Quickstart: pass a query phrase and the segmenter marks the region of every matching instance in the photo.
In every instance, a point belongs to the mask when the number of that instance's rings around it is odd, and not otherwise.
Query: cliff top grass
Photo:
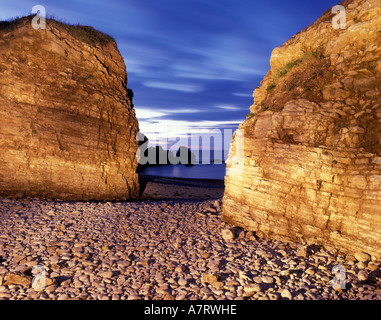
[[[86,26],[78,24],[72,24],[65,22],[59,20],[54,17],[50,17],[46,19],[46,24],[54,23],[61,28],[67,32],[76,39],[86,43],[90,45],[97,44],[102,46],[107,44],[111,42],[115,42],[114,38],[104,33],[97,30],[90,26]],[[0,21],[0,32],[3,31],[11,32],[21,25],[25,23],[31,23],[31,21],[36,15],[29,15],[22,17],[16,17],[6,20]]]
[[[314,51],[305,53],[302,57],[285,65],[281,70],[269,75],[267,85],[265,86],[266,94],[265,98],[260,102],[262,112],[267,110],[276,111],[280,111],[288,101],[299,98],[303,98],[314,102],[319,103],[323,100],[322,89],[327,82],[331,81],[333,71],[330,67],[330,60],[322,54],[323,50],[320,48]]]

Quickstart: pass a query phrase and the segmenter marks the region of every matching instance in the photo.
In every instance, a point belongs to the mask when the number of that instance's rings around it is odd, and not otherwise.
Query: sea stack
[[[381,258],[381,0],[353,0],[340,3],[345,8],[346,22],[344,28],[334,28],[335,13],[329,10],[313,24],[273,51],[270,61],[271,69],[253,94],[254,103],[246,120],[239,126],[244,134],[244,153],[237,152],[239,146],[236,138],[230,151],[228,168],[233,169],[225,181],[226,188],[223,201],[223,220],[255,232],[258,237],[301,243],[312,243],[334,248],[344,252],[365,252],[376,257]]]
[[[10,197],[31,197],[86,201],[91,200],[124,200],[137,197],[139,193],[136,156],[138,123],[132,103],[132,92],[127,87],[127,75],[125,65],[114,39],[90,27],[69,25],[48,19],[45,29],[34,29],[31,24],[33,16],[29,16],[9,23],[2,23],[0,30],[0,115],[1,119],[0,134],[0,195]]]

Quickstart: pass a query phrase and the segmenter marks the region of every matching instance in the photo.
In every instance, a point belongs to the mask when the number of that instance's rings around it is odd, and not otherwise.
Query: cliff
[[[55,198],[70,200],[121,200],[138,196],[138,180],[136,172],[137,163],[135,155],[138,147],[136,136],[138,125],[131,99],[132,93],[127,87],[127,77],[125,65],[114,40],[110,37],[90,27],[68,25],[49,19],[46,24],[46,29],[32,29],[30,16],[8,23],[3,22],[0,26],[0,116],[1,120],[0,133],[0,196]]]
[[[270,61],[271,68],[253,95],[254,101],[246,121],[239,126],[244,132],[244,156],[241,160],[237,151],[240,146],[234,141],[230,151],[228,168],[232,171],[225,179],[226,188],[223,203],[223,220],[255,232],[260,237],[294,242],[313,243],[333,247],[344,252],[365,252],[380,258],[381,254],[381,50],[381,0],[356,0],[342,2],[346,10],[346,28],[337,30],[332,27],[332,15],[330,9],[316,22],[273,51]]]

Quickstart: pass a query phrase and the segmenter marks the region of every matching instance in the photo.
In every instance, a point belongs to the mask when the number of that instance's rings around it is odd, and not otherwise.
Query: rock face
[[[57,198],[69,200],[121,200],[138,196],[138,181],[136,171],[137,163],[135,155],[138,147],[136,136],[138,125],[131,99],[132,93],[126,86],[127,78],[124,62],[113,39],[89,27],[65,25],[49,19],[46,24],[46,29],[32,29],[31,17],[25,17],[8,25],[0,25],[0,116],[1,120],[0,133],[0,196]]]
[[[260,237],[296,242],[314,243],[334,247],[345,252],[365,252],[381,258],[381,50],[381,0],[356,0],[342,2],[346,10],[346,29],[334,29],[331,22],[333,17],[330,10],[312,25],[273,51],[270,62],[271,69],[253,94],[254,103],[246,120],[240,127],[244,132],[244,157],[239,158],[238,145],[234,140],[230,153],[228,167],[234,172],[227,176],[225,181],[226,189],[223,201],[223,220],[255,232]]]

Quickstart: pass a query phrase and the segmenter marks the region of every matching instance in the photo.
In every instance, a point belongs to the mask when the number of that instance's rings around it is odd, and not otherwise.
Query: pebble
[[[103,271],[105,272],[101,272],[101,276],[104,278],[109,278],[113,277],[113,272],[111,271]]]
[[[9,293],[4,292],[0,292],[0,298],[3,298],[8,299],[12,298],[12,295]]]
[[[307,257],[307,248],[304,246],[300,247],[296,252],[296,255],[299,257]]]
[[[198,200],[187,199],[165,200],[147,200],[143,202],[113,202],[106,203],[47,201],[34,199],[14,200],[0,198],[0,299],[45,299],[60,300],[83,299],[111,300],[172,299],[180,300],[207,299],[289,300],[342,299],[381,299],[379,269],[380,263],[365,253],[357,253],[351,256],[338,255],[337,252],[324,249],[312,250],[306,245],[298,246],[277,241],[258,239],[251,233],[231,226],[221,221],[221,199]],[[7,283],[5,275],[15,273],[28,280],[30,270],[38,265],[44,267],[49,286],[44,288],[36,282],[23,284]],[[331,282],[334,276],[331,271],[336,265],[342,265],[346,271],[346,279],[351,285],[341,292],[334,289]]]
[[[185,286],[189,283],[188,282],[186,279],[182,278],[181,277],[178,281],[178,284],[181,286]]]
[[[380,266],[379,265],[378,263],[370,262],[368,265],[369,270],[374,271],[378,270]]]
[[[314,275],[315,273],[314,269],[312,268],[310,268],[306,270],[305,273],[310,275]]]
[[[281,296],[280,295],[279,293],[271,292],[269,292],[268,295],[269,299],[272,300],[279,300]]]
[[[68,294],[60,294],[59,296],[58,294],[57,300],[68,300],[69,298]]]
[[[369,277],[368,272],[365,270],[360,270],[357,275],[359,281],[367,281]]]
[[[211,274],[204,274],[201,279],[201,280],[203,283],[207,283],[211,284],[215,282],[218,282],[218,276]]]
[[[273,278],[269,276],[262,276],[261,278],[264,284],[265,283],[272,284],[274,282],[274,278]]]
[[[169,289],[168,285],[163,285],[165,286],[162,286],[156,289],[156,292],[159,294],[165,294],[169,293]]]
[[[287,289],[283,289],[285,290],[282,290],[281,295],[282,298],[286,298],[287,299],[292,300],[292,296],[291,292]]]
[[[234,239],[234,237],[235,237],[233,232],[229,229],[223,229],[221,232],[222,238],[226,241],[230,241]]]
[[[360,262],[366,262],[370,261],[370,256],[367,254],[362,252],[358,252],[354,254],[354,257]]]
[[[176,272],[181,273],[185,271],[186,269],[184,265],[178,265],[175,269]]]
[[[243,287],[245,288],[243,288],[245,292],[259,292],[263,291],[263,287],[260,284],[254,283],[252,284],[250,284]]]

